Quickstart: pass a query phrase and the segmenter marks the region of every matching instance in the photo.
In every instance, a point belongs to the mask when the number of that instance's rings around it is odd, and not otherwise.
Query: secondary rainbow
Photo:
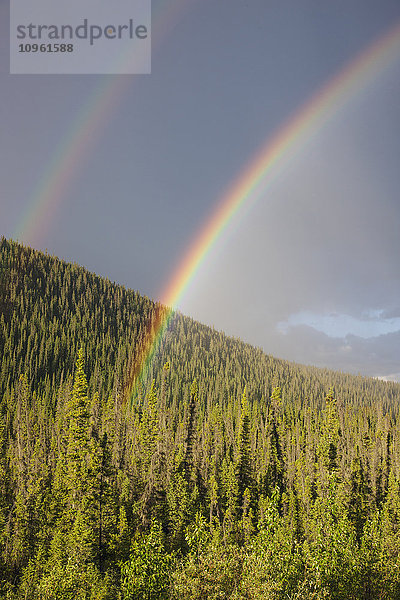
[[[400,57],[400,23],[396,25],[368,47],[312,96],[310,100],[280,127],[275,135],[269,138],[266,143],[240,174],[219,201],[215,210],[196,238],[194,243],[176,270],[167,287],[160,296],[162,304],[156,312],[154,320],[149,326],[148,334],[137,350],[135,364],[128,379],[131,392],[137,379],[142,378],[151,362],[177,305],[189,287],[199,268],[228,227],[244,208],[248,210],[260,198],[266,199],[265,193],[272,181],[283,172],[292,157],[304,148],[315,132],[319,130],[355,96],[360,94],[375,77]]]
[[[131,88],[133,79],[129,76],[108,75],[100,77],[100,83],[94,89],[67,128],[45,170],[42,174],[20,219],[14,229],[12,238],[32,244],[38,243],[53,221],[55,213],[65,197],[67,190],[73,183],[82,169],[104,130],[112,123],[112,117],[115,113],[127,90]],[[152,35],[152,49],[153,53],[184,14],[198,0],[163,0],[158,3],[156,12],[153,16]],[[137,76],[139,81],[142,76]]]

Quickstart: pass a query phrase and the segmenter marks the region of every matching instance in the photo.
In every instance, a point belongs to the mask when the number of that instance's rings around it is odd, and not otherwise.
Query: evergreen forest
[[[164,308],[148,298],[55,257],[1,237],[0,244],[0,599],[22,600],[400,600],[400,384],[295,364],[278,359],[176,312],[151,362],[141,370],[143,347],[156,330]]]

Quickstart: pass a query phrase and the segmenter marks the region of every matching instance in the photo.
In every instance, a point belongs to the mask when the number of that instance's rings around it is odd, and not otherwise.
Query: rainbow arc
[[[272,136],[244,169],[218,202],[213,213],[204,227],[200,231],[160,297],[162,304],[159,308],[146,338],[141,345],[130,381],[131,389],[138,380],[144,377],[177,306],[200,268],[232,221],[239,213],[243,207],[247,209],[256,202],[267,198],[267,191],[274,179],[284,171],[292,157],[300,152],[311,138],[318,131],[356,96],[362,93],[365,89],[382,71],[400,57],[400,24],[397,25],[369,46],[323,86]]]
[[[219,200],[207,223],[198,233],[160,298],[162,304],[157,306],[154,316],[141,340],[129,370],[128,388],[131,393],[136,382],[144,377],[177,306],[200,268],[216,244],[243,207],[248,208],[258,201],[267,199],[267,191],[274,179],[284,171],[292,157],[300,152],[311,138],[317,132],[355,97],[361,94],[374,79],[400,56],[400,24],[397,24],[363,51],[323,86],[269,138],[261,149],[242,171]],[[107,114],[114,110],[126,85],[127,78],[118,78],[118,85],[110,85],[109,78],[88,102],[77,119],[69,135],[59,148],[42,182],[34,195],[28,211],[17,228],[15,237],[30,237],[33,231],[39,231],[41,224],[51,218],[51,213],[60,201],[65,190],[92,144]],[[174,16],[188,4],[188,0],[177,0],[174,5]],[[170,23],[174,22],[170,15]]]

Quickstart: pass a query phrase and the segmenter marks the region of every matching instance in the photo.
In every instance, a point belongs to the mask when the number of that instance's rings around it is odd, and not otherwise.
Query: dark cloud
[[[328,367],[356,374],[359,373],[377,377],[396,375],[396,380],[400,380],[400,332],[393,333],[372,338],[366,339],[350,335],[343,339],[332,338],[307,326],[293,328],[288,335],[282,337],[278,343],[283,354],[298,362],[304,362],[304,354],[308,357],[308,362],[317,366]]]

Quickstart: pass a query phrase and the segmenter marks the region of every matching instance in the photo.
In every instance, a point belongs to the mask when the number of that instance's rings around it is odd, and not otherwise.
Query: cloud
[[[320,367],[327,367],[346,372],[368,375],[394,381],[400,381],[399,371],[400,341],[400,332],[391,333],[369,338],[364,338],[353,335],[347,335],[344,339],[331,337],[311,327],[304,325],[299,325],[289,329],[287,335],[277,334],[281,339],[276,341],[276,348],[279,354],[298,362],[304,362],[304,355],[308,358],[307,362]]]
[[[387,318],[383,317],[384,309],[372,309],[364,312],[360,318],[345,314],[334,313],[326,314],[315,313],[307,310],[290,315],[288,319],[277,323],[277,327],[278,331],[284,334],[288,333],[289,329],[301,325],[307,325],[331,337],[338,338],[345,338],[349,335],[354,335],[365,339],[399,331],[400,331],[400,317],[392,318]]]
[[[382,381],[395,382],[400,382],[400,372],[392,374],[391,374],[384,376],[375,376],[375,378]]]
[[[393,160],[398,148],[399,136],[383,109],[389,96],[394,74],[386,73],[387,81],[381,80],[362,102],[356,102],[321,132],[316,134],[298,156],[293,158],[279,177],[265,189],[259,200],[249,211],[239,212],[236,233],[222,245],[218,244],[202,267],[182,308],[184,312],[255,345],[276,356],[304,363],[373,376],[389,377],[399,372],[400,340],[400,238],[399,234],[400,208],[398,200],[398,172]]]

